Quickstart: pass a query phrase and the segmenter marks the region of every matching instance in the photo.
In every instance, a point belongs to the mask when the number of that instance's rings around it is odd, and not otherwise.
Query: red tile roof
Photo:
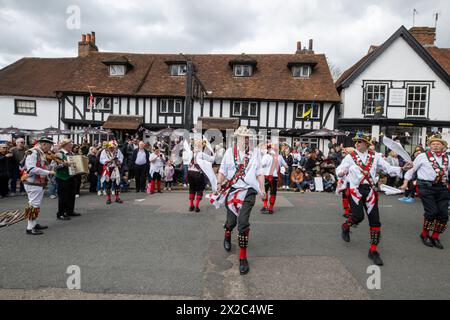
[[[41,97],[55,97],[55,91],[89,93],[88,85],[93,93],[100,94],[147,96],[185,96],[185,76],[171,76],[166,61],[175,61],[184,60],[181,55],[159,54],[141,54],[94,52],[85,57],[53,59],[24,58],[0,71],[0,95],[21,95]],[[198,77],[208,91],[212,91],[209,97],[233,99],[307,100],[336,102],[341,101],[334,85],[324,54],[263,54],[249,55],[211,54],[188,55],[193,60]],[[107,66],[102,61],[113,60],[119,56],[127,60],[134,66],[124,77],[109,77]],[[251,77],[235,77],[229,64],[233,60],[242,60],[243,58],[257,60],[257,65]],[[309,79],[293,78],[287,63],[300,61],[317,63]]]
[[[450,48],[446,48],[428,47],[426,49],[441,66],[444,70],[446,70],[449,75],[450,73]]]

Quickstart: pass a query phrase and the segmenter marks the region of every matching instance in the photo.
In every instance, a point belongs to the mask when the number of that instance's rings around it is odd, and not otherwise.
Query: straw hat
[[[446,147],[448,146],[447,141],[443,140],[441,134],[437,133],[436,134],[429,136],[427,140],[427,145],[429,146],[432,142],[436,142],[437,141],[441,143]]]
[[[72,140],[70,139],[63,139],[60,143],[60,147],[62,148],[66,146],[67,145],[72,143]]]
[[[240,126],[234,133],[235,136],[250,137],[254,136],[254,134],[245,126]]]
[[[362,141],[366,142],[369,146],[373,145],[372,140],[370,136],[371,135],[365,134],[365,133],[361,131],[357,131],[357,132],[354,138],[351,139],[354,141]]]

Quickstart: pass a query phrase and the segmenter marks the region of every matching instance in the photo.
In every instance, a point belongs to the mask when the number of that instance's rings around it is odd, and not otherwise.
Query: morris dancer
[[[43,234],[42,230],[49,228],[36,222],[39,215],[44,192],[44,188],[47,183],[47,177],[56,173],[48,169],[49,164],[47,160],[46,155],[50,150],[54,142],[51,138],[44,137],[38,140],[38,144],[33,148],[26,152],[26,157],[25,164],[22,175],[22,179],[28,198],[28,204],[25,209],[25,217],[28,221],[26,229],[26,234],[35,235],[41,235]]]
[[[155,192],[155,183],[156,181],[157,191],[158,193],[162,193],[161,190],[161,183],[162,177],[164,173],[164,166],[166,159],[164,155],[160,151],[159,147],[155,145],[153,153],[151,153],[149,158],[150,162],[150,180],[151,178],[150,187],[150,194],[154,194]]]
[[[100,162],[103,166],[102,176],[101,180],[101,184],[106,183],[106,189],[107,199],[106,204],[111,204],[111,190],[114,186],[115,202],[120,203],[124,203],[120,198],[120,183],[121,179],[120,168],[123,162],[124,158],[122,152],[118,148],[117,141],[110,141],[104,143],[104,149],[101,153],[100,158]]]
[[[211,156],[203,152],[203,148],[205,147],[207,142],[199,140],[194,141],[194,149],[191,153],[191,160],[189,165],[187,178],[189,185],[189,211],[200,212],[199,205],[200,201],[202,200],[204,191],[206,187],[206,182],[204,170],[202,167],[203,162],[200,160],[204,160],[209,162],[212,170],[212,163],[214,162],[215,156],[214,154]],[[187,143],[186,144],[185,149],[189,151]],[[195,208],[194,205],[194,197],[195,199]]]
[[[227,217],[225,225],[224,247],[226,251],[231,251],[231,233],[237,223],[239,232],[238,239],[240,250],[240,264],[239,268],[241,276],[249,272],[249,265],[247,259],[247,251],[249,234],[250,228],[249,219],[251,211],[255,203],[256,194],[260,193],[263,198],[267,197],[264,190],[264,172],[260,166],[261,158],[261,151],[256,147],[251,153],[249,150],[249,139],[252,135],[251,131],[242,125],[234,134],[237,138],[237,142],[225,152],[218,174],[218,194],[211,197],[211,203],[217,208],[225,202],[227,213]]]
[[[444,248],[438,237],[446,230],[449,217],[448,210],[448,203],[449,197],[447,187],[448,181],[449,159],[445,152],[447,148],[447,142],[441,138],[441,135],[437,134],[432,136],[428,140],[428,144],[430,150],[420,154],[416,157],[413,163],[413,168],[406,173],[404,182],[400,189],[405,190],[408,188],[408,182],[413,179],[414,172],[417,172],[419,192],[421,197],[424,209],[424,219],[422,232],[420,236],[425,246],[434,247],[440,249]],[[432,232],[431,238],[429,233]]]
[[[368,256],[375,264],[381,266],[383,262],[377,249],[381,236],[381,226],[378,205],[378,195],[376,190],[374,181],[377,175],[377,171],[381,170],[386,173],[392,176],[396,175],[402,177],[402,170],[409,170],[413,164],[409,161],[403,168],[390,166],[383,158],[381,154],[375,152],[369,148],[372,144],[370,137],[361,132],[358,132],[354,138],[356,150],[346,156],[336,170],[337,176],[341,178],[346,176],[350,184],[350,202],[351,212],[350,216],[342,226],[342,237],[344,241],[350,242],[350,227],[358,225],[364,218],[364,211],[366,211],[369,220],[370,232],[370,248]]]
[[[350,187],[349,182],[347,179],[347,175],[343,177],[338,179],[337,185],[338,185],[337,189],[342,195],[342,205],[344,210],[344,214],[342,215],[346,218],[349,218],[351,212],[349,200],[350,194]],[[344,149],[344,155],[351,154],[354,150],[355,149],[350,147]]]
[[[279,155],[277,151],[278,149],[275,144],[273,149],[271,144],[267,144],[267,152],[262,158],[262,167],[264,171],[265,181],[265,188],[266,196],[263,200],[263,207],[260,212],[264,214],[273,214],[273,210],[275,203],[277,194],[278,184],[280,173],[280,168],[283,166],[287,171],[289,168],[285,161],[283,157]],[[270,204],[268,211],[267,209],[268,201]],[[269,201],[268,194],[270,189],[270,199]]]

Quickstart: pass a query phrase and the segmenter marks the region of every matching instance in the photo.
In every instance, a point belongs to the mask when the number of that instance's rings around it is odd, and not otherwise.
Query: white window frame
[[[307,65],[301,65],[299,66],[293,66],[292,69],[292,76],[296,78],[309,78],[311,74],[311,66]]]
[[[258,116],[258,103],[254,101],[234,101],[232,107],[232,115],[235,116],[242,116],[246,117],[257,118]],[[245,114],[243,114],[243,103],[247,103],[248,105],[248,112]],[[239,105],[239,113],[235,112],[235,106],[238,105]],[[255,113],[252,114],[251,111],[251,107],[254,106],[255,108]]]
[[[183,104],[182,100],[178,99],[161,99],[160,104],[160,108],[159,112],[162,114],[173,114],[171,113],[177,114],[181,114],[183,109]],[[169,109],[169,102],[172,101],[173,101],[173,112],[170,112]],[[177,106],[179,106],[179,110],[177,112]]]
[[[364,115],[367,116],[374,116],[375,114],[375,107],[374,103],[375,101],[379,101],[379,98],[375,98],[378,96],[376,95],[381,96],[382,92],[381,87],[384,87],[383,114],[385,112],[386,108],[387,100],[388,84],[384,83],[366,83],[364,93]],[[372,101],[372,106],[369,106],[369,101]],[[369,91],[369,87],[372,87],[373,89]],[[378,87],[378,91],[373,88]],[[368,112],[368,110],[370,111],[372,112]],[[370,95],[370,100],[369,98]]]
[[[113,102],[111,97],[95,97],[94,100],[95,98],[94,104],[95,102],[94,110],[103,111],[111,111],[112,109],[112,102]],[[105,101],[109,100],[109,108],[107,107],[105,107]]]
[[[316,103],[308,103],[300,102],[302,103],[297,103],[296,116],[297,119],[306,119],[306,117],[303,117],[303,115],[309,107],[313,107],[312,113],[309,119],[320,119],[320,104]],[[301,110],[301,113],[298,112]]]
[[[182,76],[186,75],[187,69],[187,65],[185,64],[172,64],[170,70],[172,76]]]
[[[36,100],[16,99],[15,98],[14,107],[14,114],[19,115],[26,115],[35,116],[37,115]],[[26,105],[24,105],[20,106],[18,105],[22,103]],[[19,111],[20,108],[22,108],[22,111]],[[25,111],[25,110],[29,110],[30,111]]]
[[[239,77],[251,77],[253,73],[253,67],[250,65],[244,65],[240,64],[238,65],[234,65],[233,69],[234,75],[234,76]],[[247,70],[247,73],[244,71]]]
[[[124,76],[126,72],[126,66],[124,65],[110,65],[109,68],[109,75],[114,77],[117,76]],[[116,71],[112,71],[115,69],[116,67]]]
[[[406,117],[420,117],[427,118],[427,108],[429,100],[429,86],[425,84],[407,84],[407,88],[406,111]],[[419,110],[417,111],[423,110],[423,115],[418,114],[416,115],[414,114],[414,110]],[[414,88],[412,93],[410,93],[410,88]],[[420,103],[424,105],[424,108],[420,107]],[[422,99],[425,94],[425,100]],[[425,88],[425,92],[421,91]],[[419,88],[418,92],[415,90]],[[412,99],[410,98],[412,94]],[[419,107],[416,106],[419,105]]]

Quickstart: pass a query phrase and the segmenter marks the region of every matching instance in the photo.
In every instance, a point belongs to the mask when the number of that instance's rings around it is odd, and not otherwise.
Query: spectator
[[[89,179],[90,185],[89,192],[92,193],[96,193],[97,191],[97,149],[94,147],[90,147],[88,152],[89,170]]]
[[[293,191],[298,192],[303,188],[301,186],[303,182],[303,175],[302,171],[298,168],[296,168],[291,177],[291,181],[293,185],[295,190]]]
[[[284,148],[283,157],[288,167],[286,171],[284,167],[280,168],[282,175],[282,188],[288,190],[289,190],[290,184],[290,177],[292,173],[293,161],[293,157],[291,154],[290,149],[288,146]]]
[[[11,169],[13,158],[13,154],[9,152],[8,151],[7,144],[0,144],[0,198],[5,198],[8,194],[8,182],[11,175]]]
[[[89,152],[90,148],[90,144],[89,144],[87,139],[83,139],[82,145],[80,149],[81,150],[81,154],[85,156],[87,156]]]
[[[136,193],[141,192],[146,192],[146,186],[147,178],[149,170],[149,164],[150,166],[149,159],[150,153],[145,148],[145,144],[142,140],[138,144],[138,148],[133,151],[132,159],[131,162],[130,171],[133,170],[136,183]]]
[[[392,151],[388,153],[390,154],[389,155],[386,160],[391,166],[395,166],[396,167],[400,166],[398,157],[396,153],[397,152]],[[387,179],[387,185],[391,186],[392,187],[397,187],[398,185],[398,177],[394,177],[388,176]]]
[[[82,180],[82,176],[80,175],[76,175],[72,178],[74,178],[74,184],[75,194],[75,198],[79,198],[80,194]],[[73,144],[72,149],[72,154],[75,155],[79,155],[81,154],[80,147],[78,144]]]
[[[324,191],[329,192],[334,192],[335,188],[336,179],[335,179],[334,175],[333,175],[329,173],[325,173],[323,176],[323,179]]]
[[[174,168],[173,164],[171,160],[169,160],[166,165],[164,171],[164,176],[165,186],[164,190],[168,190],[171,191],[172,189],[173,180],[174,172]]]
[[[106,182],[102,183],[101,180],[101,178],[103,174],[103,166],[100,162],[100,156],[103,150],[104,150],[103,145],[99,148],[98,148],[96,160],[96,164],[97,182],[97,192],[98,196],[105,195],[106,195]],[[113,188],[114,186],[116,184],[113,184]]]
[[[20,180],[20,164],[24,158],[27,149],[25,145],[25,140],[22,138],[18,138],[16,141],[16,146],[10,149],[10,151],[13,155],[11,162],[11,179],[10,184],[11,196],[15,196],[17,188],[17,180]],[[20,181],[20,195],[25,194],[25,190],[22,181]]]
[[[48,190],[49,198],[52,199],[56,199],[57,197],[57,183],[55,175],[49,175],[48,178]],[[55,154],[59,152],[58,145],[59,144],[54,144],[51,150]],[[56,171],[56,167],[57,163],[53,161],[50,164],[50,170],[55,171]]]

